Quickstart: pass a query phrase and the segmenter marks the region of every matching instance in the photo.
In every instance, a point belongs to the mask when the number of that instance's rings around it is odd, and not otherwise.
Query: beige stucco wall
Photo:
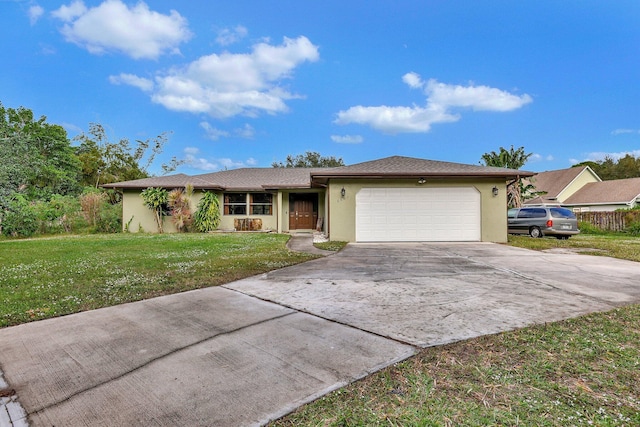
[[[600,182],[600,180],[592,173],[590,169],[586,169],[578,175],[569,185],[559,193],[557,199],[558,203],[563,203],[571,196],[588,183],[595,182]]]
[[[331,180],[328,191],[329,224],[328,230],[330,239],[334,241],[345,241],[354,242],[356,233],[355,214],[355,205],[356,195],[361,188],[368,188],[383,187],[387,188],[414,187],[428,188],[457,187],[475,187],[481,195],[481,240],[488,242],[507,242],[506,193],[506,182],[502,179],[490,179],[458,180],[428,180],[426,184],[419,185],[415,179],[403,180]],[[492,190],[494,186],[499,188],[498,196],[492,196]],[[345,192],[345,197],[341,197],[341,190],[344,186]]]
[[[278,215],[279,211],[278,206],[278,198],[276,194],[273,195],[272,202],[273,203],[272,210],[272,215],[224,215],[224,200],[223,193],[217,193],[220,202],[221,216],[221,221],[218,228],[221,230],[234,230],[235,226],[234,219],[241,218],[262,219],[262,230],[269,231],[276,231],[278,227]],[[247,208],[249,209],[249,203],[247,200]]]
[[[271,230],[279,232],[289,232],[289,192],[279,191],[273,198],[273,215],[224,215],[224,201],[222,192],[216,192],[220,205],[221,213],[220,230],[233,230],[235,226],[234,222],[235,218],[253,218],[262,220],[262,230]],[[144,204],[140,190],[128,190],[123,192],[123,230],[130,219],[129,232],[145,232],[154,233],[158,231],[153,214]],[[325,217],[325,228],[326,226],[326,198],[323,190],[319,193],[318,214]],[[177,231],[170,217],[164,217],[163,230],[168,233]],[[204,192],[195,190],[191,200],[191,207],[195,210]],[[294,193],[318,193],[318,190],[301,190]]]
[[[157,226],[155,221],[153,212],[145,206],[141,194],[141,190],[125,190],[123,193],[123,200],[122,204],[123,214],[123,232],[129,222],[129,231],[133,233],[140,232],[157,233]],[[176,232],[177,230],[170,217],[164,217],[163,222],[163,231],[169,233]],[[191,198],[191,205],[194,210],[196,208],[202,196],[202,192],[196,190]]]

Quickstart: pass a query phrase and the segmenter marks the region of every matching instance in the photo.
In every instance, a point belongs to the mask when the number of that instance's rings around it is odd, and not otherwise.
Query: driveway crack
[[[228,335],[265,323],[295,314],[295,312],[289,312],[283,314],[271,317],[233,329],[218,333],[214,335],[206,337],[184,346],[179,347],[153,358],[131,369],[100,382],[76,391],[64,398],[58,401],[30,411],[27,415],[37,414],[48,409],[53,408],[73,399],[77,396],[99,388],[105,385],[123,378],[156,362],[216,338],[223,336]]]
[[[228,288],[223,285],[226,289],[266,302],[278,305],[295,311],[301,313],[339,325],[344,326],[357,331],[363,332],[395,342],[404,345],[410,346],[415,349],[419,349],[421,348],[413,343],[369,330],[358,327],[345,322],[322,316],[312,312],[275,300],[258,296],[253,294],[244,292],[237,289]]]

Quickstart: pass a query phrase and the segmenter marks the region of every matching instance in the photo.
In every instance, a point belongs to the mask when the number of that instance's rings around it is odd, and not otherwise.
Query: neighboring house
[[[564,201],[562,205],[577,211],[583,212],[594,211],[614,211],[620,209],[628,209],[640,206],[640,178],[631,178],[629,179],[622,179],[588,183]]]
[[[602,181],[598,175],[588,166],[582,166],[559,170],[540,172],[526,182],[535,186],[535,191],[542,194],[534,198],[525,201],[525,204],[539,204],[543,203],[554,204],[564,204],[565,201],[588,183],[593,183]]]
[[[123,195],[123,222],[131,232],[142,231],[152,232],[156,230],[152,212],[144,206],[140,193],[147,187],[181,188],[190,183],[195,189],[192,204],[195,209],[203,191],[213,191],[219,196],[221,211],[220,230],[233,230],[250,219],[253,227],[278,232],[319,229],[335,241],[364,242],[393,241],[476,241],[503,242],[507,241],[506,194],[506,183],[515,179],[534,176],[533,172],[395,156],[348,166],[332,168],[245,168],[192,176],[182,174],[109,184],[103,187],[122,189]],[[165,222],[167,231],[175,230],[168,217]]]

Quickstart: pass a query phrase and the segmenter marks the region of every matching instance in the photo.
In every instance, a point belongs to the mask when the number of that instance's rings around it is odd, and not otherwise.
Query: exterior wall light
[[[343,186],[340,192],[342,198],[344,198],[346,194],[346,191],[344,187]]]
[[[420,177],[422,178],[419,178],[418,183],[419,184],[421,185],[425,183],[426,181],[424,177]]]
[[[494,197],[498,196],[499,190],[495,185],[492,189],[492,194]]]

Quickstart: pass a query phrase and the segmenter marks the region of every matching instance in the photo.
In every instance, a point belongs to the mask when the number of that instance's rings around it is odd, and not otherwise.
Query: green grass
[[[23,240],[0,240],[0,327],[6,326],[173,293],[220,284],[312,259],[314,256],[289,251],[286,247],[288,236],[262,233],[237,233],[233,234],[123,234],[72,236]]]
[[[616,234],[606,234],[602,235],[582,234],[572,237],[567,240],[559,240],[553,237],[537,238],[533,238],[526,236],[508,236],[509,244],[514,246],[537,250],[561,249],[574,251],[585,254],[606,256],[640,262],[640,237],[634,237],[627,234],[618,233]]]
[[[551,324],[542,325],[423,350],[418,355],[325,396],[272,424],[276,426],[507,426],[627,426],[640,425],[640,304]],[[197,288],[215,285],[314,258],[286,250],[287,236],[272,234],[238,234],[179,234],[165,235],[127,234],[0,241],[0,327]],[[565,241],[549,238],[509,237],[509,244],[538,250],[563,249],[640,261],[640,239],[622,235],[580,235]],[[330,245],[337,251],[344,245]]]
[[[424,350],[411,359],[397,364],[330,394],[271,424],[275,426],[600,426],[640,426],[640,306],[636,305],[547,325],[537,326]]]
[[[535,326],[423,350],[415,356],[323,397],[272,423],[272,427],[301,426],[640,426],[640,304],[550,324]],[[536,250],[559,249],[640,261],[640,239],[621,234],[613,235],[585,235],[565,240],[509,236],[509,244]]]
[[[331,251],[337,251],[335,252],[342,250],[348,243],[349,242],[341,241],[327,241],[329,242],[314,243],[314,246],[320,249]]]

